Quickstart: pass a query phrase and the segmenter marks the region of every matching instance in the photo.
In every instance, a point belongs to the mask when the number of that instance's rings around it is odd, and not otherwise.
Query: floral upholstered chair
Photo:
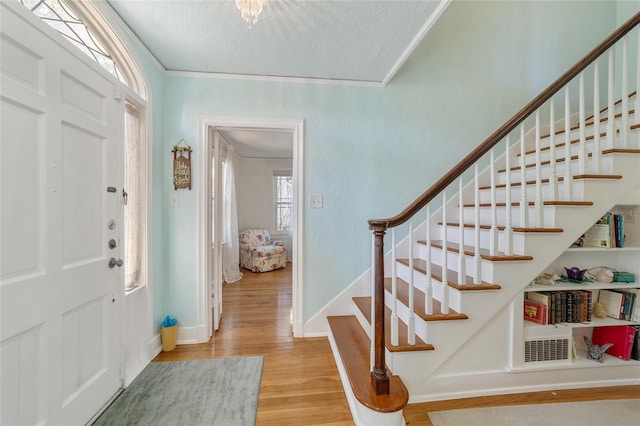
[[[255,272],[265,272],[286,267],[286,248],[281,241],[272,241],[268,231],[264,229],[249,229],[240,233],[239,239],[240,245],[240,266]]]

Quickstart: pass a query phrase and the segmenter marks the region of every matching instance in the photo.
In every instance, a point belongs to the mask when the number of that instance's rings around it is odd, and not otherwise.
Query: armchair
[[[264,229],[248,229],[240,233],[239,239],[240,245],[240,267],[248,269],[254,272],[265,272],[286,267],[286,248],[281,241],[272,241],[268,231]]]

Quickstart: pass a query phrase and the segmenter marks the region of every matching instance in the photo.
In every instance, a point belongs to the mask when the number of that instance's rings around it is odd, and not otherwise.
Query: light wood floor
[[[160,353],[153,361],[166,361],[258,355],[264,355],[264,363],[257,415],[257,425],[354,425],[336,366],[327,338],[294,339],[292,335],[291,314],[292,295],[291,290],[291,263],[285,269],[264,273],[253,273],[243,269],[243,279],[237,283],[223,285],[223,313],[220,327],[208,344],[179,345],[174,351]]]
[[[240,282],[223,286],[224,311],[220,327],[210,342],[203,344],[178,346],[174,351],[160,353],[153,361],[166,361],[258,355],[264,355],[264,365],[257,414],[257,425],[354,425],[333,356],[327,338],[296,339],[292,337],[291,314],[291,264],[284,269],[266,273],[253,273],[243,269],[244,277]],[[640,385],[623,387],[549,391],[412,404],[405,408],[404,417],[408,425],[432,425],[425,413],[433,411],[491,406],[631,398],[640,398]]]

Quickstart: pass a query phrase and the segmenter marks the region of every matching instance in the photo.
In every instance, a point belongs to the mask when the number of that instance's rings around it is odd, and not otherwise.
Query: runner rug
[[[205,425],[236,426],[255,425],[263,362],[263,356],[167,362],[153,362],[148,365],[96,421],[93,425],[172,425]]]
[[[434,426],[476,426],[529,425],[534,426],[548,425],[571,426],[635,426],[640,424],[640,399],[625,399],[621,400],[608,400],[562,403],[552,403],[528,405],[504,406],[431,412],[427,413]]]

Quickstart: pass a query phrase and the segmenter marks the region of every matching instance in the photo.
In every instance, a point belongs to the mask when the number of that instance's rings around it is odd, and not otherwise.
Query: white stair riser
[[[442,300],[443,289],[449,292],[449,303],[453,310],[460,311],[460,295],[458,291],[448,286],[443,286],[441,282],[432,278],[431,282],[432,284],[432,296],[438,300]],[[426,288],[426,275],[418,271],[414,271],[413,277],[414,285],[415,287],[424,292]],[[409,268],[404,265],[398,265],[398,277],[409,283],[410,281],[410,277]],[[448,277],[449,281],[455,281],[456,276]]]
[[[490,281],[493,276],[493,262],[481,259],[480,263],[481,269],[481,276],[486,280]],[[475,261],[474,256],[470,256],[464,255],[465,265],[465,274],[468,276],[475,276]],[[448,269],[456,271],[458,270],[459,257],[458,253],[449,251],[447,257]],[[431,259],[433,264],[442,266],[442,250],[438,248],[432,247]],[[426,259],[426,245],[419,245],[416,252],[417,256],[422,259]]]
[[[580,180],[573,180],[573,191],[574,195],[573,200],[582,201],[583,199],[583,191],[579,191]],[[551,196],[551,189],[549,183],[542,183],[541,188],[542,200],[549,200]],[[520,186],[512,186],[511,191],[511,202],[521,201],[521,193]],[[536,189],[535,185],[527,185],[526,191],[527,201],[534,201],[536,196]],[[480,203],[490,203],[491,201],[490,189],[484,189],[480,191]],[[496,189],[496,202],[506,202],[506,191],[504,187]],[[564,194],[566,182],[558,182],[558,201],[565,201],[566,199]]]
[[[544,227],[553,227],[555,223],[555,217],[556,215],[554,206],[543,206],[543,223]],[[518,227],[522,226],[520,218],[520,206],[511,206],[511,227]],[[492,220],[491,208],[487,207],[481,207],[479,212],[480,214],[480,224],[490,224]],[[502,206],[496,208],[496,216],[497,224],[501,226],[506,226],[507,208]],[[475,209],[472,207],[468,207],[463,210],[464,224],[471,224],[475,225]],[[527,209],[529,219],[530,218],[535,218],[535,207],[530,205]],[[458,221],[457,217],[450,217],[449,222]],[[469,243],[465,239],[465,244],[469,245]],[[474,239],[469,242],[474,242]]]
[[[518,254],[525,254],[525,236],[521,233],[513,232],[513,253]],[[490,230],[486,229],[480,229],[480,243],[482,248],[490,249]],[[459,241],[459,228],[457,227],[449,226],[447,232],[447,237],[448,241],[455,242]],[[475,242],[475,229],[464,227],[464,240],[467,242]],[[498,251],[504,251],[504,233],[499,231],[498,232]],[[441,239],[440,234],[434,234],[436,239]],[[440,230],[442,226],[438,226],[438,230]]]
[[[609,155],[604,155],[601,160],[600,172],[597,174],[613,174],[616,172],[612,168],[612,162]],[[556,177],[564,177],[566,173],[566,168],[567,164],[564,162],[556,163]],[[526,169],[525,177],[528,182],[533,182],[536,178],[536,172],[535,167],[530,167]],[[595,174],[596,168],[595,161],[593,158],[589,158],[586,163],[585,173],[590,173]],[[551,175],[551,165],[543,165],[541,168],[541,180],[549,179]],[[521,171],[519,169],[511,172],[511,183],[520,183],[521,179]],[[572,175],[576,175],[580,174],[578,159],[571,162],[571,171]],[[498,184],[506,184],[506,173],[498,173]]]

